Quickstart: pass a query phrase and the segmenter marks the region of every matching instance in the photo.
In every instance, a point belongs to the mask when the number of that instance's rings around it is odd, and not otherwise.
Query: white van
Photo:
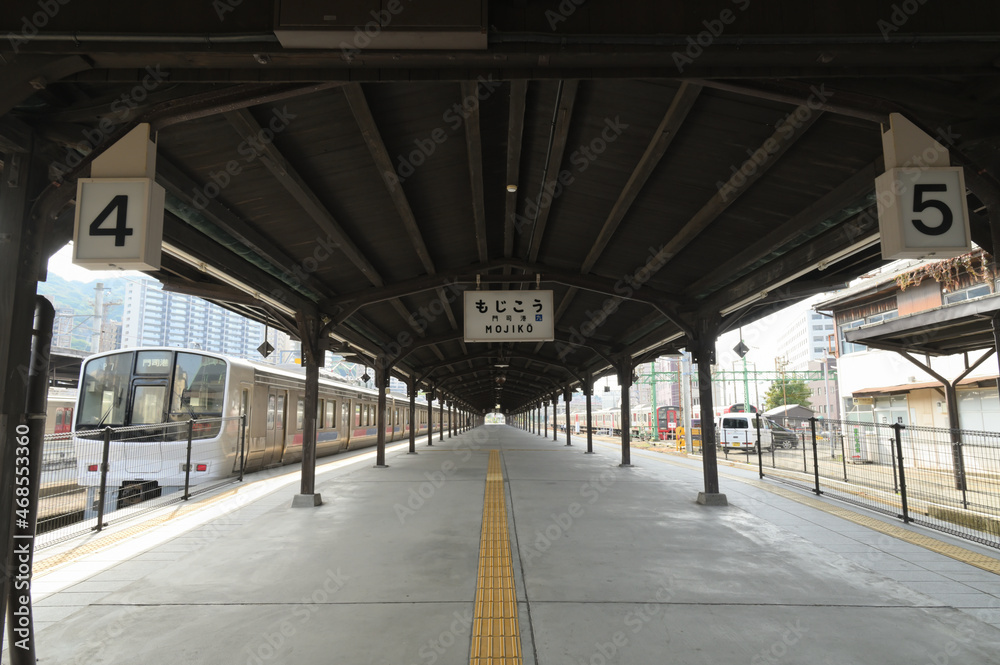
[[[756,450],[757,435],[756,426],[756,413],[728,413],[718,418],[717,424],[720,446],[726,450],[743,450],[747,449]],[[760,423],[760,431],[761,449],[769,451],[774,450],[774,439],[767,419],[761,416]]]

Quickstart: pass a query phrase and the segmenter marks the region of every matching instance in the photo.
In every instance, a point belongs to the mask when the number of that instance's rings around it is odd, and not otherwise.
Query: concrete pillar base
[[[621,468],[632,468],[635,466],[631,464],[623,464],[625,463],[617,465]]]
[[[584,454],[595,454],[595,452],[593,451],[585,451]]]
[[[317,493],[318,494],[298,494],[293,497],[292,507],[314,507],[322,505],[323,503],[321,495]]]
[[[408,451],[407,454],[410,454],[415,455],[419,453],[416,451]]]
[[[372,466],[374,467],[372,468],[381,468],[379,469],[385,468],[389,468],[389,465],[381,464],[377,464]]]
[[[711,493],[699,492],[697,500],[697,503],[709,506],[727,506],[729,505],[725,494],[719,493]]]

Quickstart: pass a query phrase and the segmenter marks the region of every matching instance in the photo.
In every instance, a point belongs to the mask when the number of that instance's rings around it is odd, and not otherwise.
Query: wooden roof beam
[[[560,92],[556,102],[550,147],[547,157],[547,170],[541,184],[540,195],[547,191],[553,191],[559,175],[567,143],[579,81],[575,80],[560,81]],[[551,207],[551,203],[546,206],[538,206],[538,212],[531,231],[527,256],[528,264],[536,263]]]
[[[699,315],[718,315],[722,309],[730,308],[744,301],[749,305],[766,297],[769,291],[783,286],[803,275],[849,257],[878,242],[879,230],[877,215],[873,206],[849,221],[835,227],[749,274],[735,283],[727,286],[698,305]]]
[[[547,269],[516,260],[497,260],[489,263],[477,272],[451,271],[391,284],[380,288],[345,294],[320,302],[322,311],[330,312],[340,319],[345,319],[360,308],[383,301],[433,290],[441,292],[446,288],[453,288],[459,284],[476,284],[477,275],[482,281],[533,283],[537,280],[532,273],[539,274],[542,282],[560,284],[621,299],[620,283],[595,276]],[[679,303],[673,295],[645,286],[641,293],[636,291],[626,299],[647,304],[657,308],[674,307]],[[504,266],[525,270],[529,275],[498,276],[485,274],[486,272]]]
[[[284,188],[323,232],[329,236],[336,246],[347,258],[375,286],[382,286],[384,282],[378,272],[290,163],[278,149],[274,142],[258,143],[260,151],[260,160]],[[263,130],[246,108],[224,113],[227,120],[241,137],[256,136]]]
[[[426,272],[431,275],[435,274],[436,270],[419,227],[406,196],[398,179],[391,159],[386,149],[362,88],[359,83],[351,83],[343,86],[343,91],[366,144],[385,185],[387,192],[399,215],[407,235]]]
[[[752,155],[764,154],[764,159],[755,161],[755,157],[751,156],[683,227],[673,234],[671,238],[647,263],[646,268],[655,273],[660,270],[708,227],[743,194],[747,191],[773,167],[794,143],[798,141],[818,119],[822,113],[811,109],[806,105],[800,105],[786,117],[776,130]],[[744,170],[750,171],[750,175],[745,175]]]
[[[575,380],[582,382],[582,373],[571,368],[564,364],[556,363],[544,358],[538,357],[530,357],[529,354],[518,352],[513,350],[503,356],[506,359],[516,358],[523,359],[530,359],[534,362],[547,367],[553,367],[567,374]],[[466,356],[458,360],[448,360],[428,370],[428,376],[438,369],[452,366],[468,360],[488,359],[498,357],[499,353],[495,350],[486,350]],[[497,371],[502,371],[507,368],[497,368]]]
[[[581,265],[581,273],[586,274],[594,267],[630,208],[676,136],[702,90],[702,86],[686,82],[682,82],[644,152],[611,210],[591,249]],[[556,310],[555,316],[557,323],[569,307],[577,293],[577,289],[571,287],[564,296]]]
[[[874,178],[883,171],[882,159],[880,158],[859,170],[845,181],[809,206],[772,229],[769,233],[751,244],[734,256],[729,258],[717,268],[688,287],[690,293],[696,295],[713,286],[730,281],[748,267],[787,243],[802,232],[851,206],[864,202],[864,208],[871,204],[865,199],[874,193]]]
[[[299,204],[302,208],[333,241],[335,246],[363,273],[373,286],[380,287],[384,285],[384,280],[375,268],[347,235],[324,205],[273,143],[261,144],[261,161],[277,180]],[[247,109],[239,110],[225,113],[225,117],[242,136],[255,136],[262,129]],[[393,307],[400,315],[418,334],[423,335],[423,331],[402,303],[397,300],[391,303]],[[436,354],[441,355],[439,350],[435,349]]]
[[[506,172],[506,185],[519,185],[520,165],[522,147],[528,82],[524,80],[515,80],[510,82],[510,93]],[[513,258],[516,208],[518,199],[517,192],[508,192],[505,201],[504,243],[504,258]]]
[[[312,274],[306,274],[300,268],[297,272],[298,262],[283,252],[275,242],[261,233],[250,223],[238,217],[226,206],[216,198],[201,206],[195,204],[191,195],[191,191],[204,191],[198,183],[189,177],[161,153],[157,157],[156,180],[172,195],[191,206],[201,216],[238,241],[279,270],[291,276],[299,273],[296,279],[301,278],[303,283],[311,290],[326,297],[331,297],[333,292],[328,286],[322,283]]]
[[[488,262],[483,175],[483,165],[479,105],[479,81],[463,81],[460,86],[463,99],[463,109],[467,109],[470,105],[464,104],[464,100],[472,98],[476,101],[467,112],[464,124],[468,159],[472,204],[472,216],[474,225],[477,251],[480,263]]]

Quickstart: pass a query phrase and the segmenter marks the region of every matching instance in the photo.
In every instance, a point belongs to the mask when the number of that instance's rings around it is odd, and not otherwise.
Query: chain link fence
[[[757,467],[761,475],[806,487],[816,493],[832,497],[1000,549],[1000,433],[849,421],[775,419],[776,428],[762,421],[757,445],[736,452],[720,446],[719,457]]]
[[[202,419],[162,424],[97,429],[80,432],[45,435],[43,444],[36,533],[36,550],[92,531],[99,531],[109,524],[186,499],[195,494],[241,479],[246,457],[243,417]]]

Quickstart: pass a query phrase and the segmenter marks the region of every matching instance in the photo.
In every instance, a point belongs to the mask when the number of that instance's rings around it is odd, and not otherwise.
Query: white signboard
[[[112,269],[159,270],[160,264],[165,191],[150,178],[96,178],[78,180],[73,253],[73,263],[92,270]]]
[[[477,291],[469,290],[464,293],[465,342],[511,341],[552,341],[554,337],[554,321],[553,292],[549,290],[517,291]]]
[[[932,257],[945,259],[972,251],[963,170],[959,167],[909,168],[891,168],[876,178],[876,190],[883,259]]]

